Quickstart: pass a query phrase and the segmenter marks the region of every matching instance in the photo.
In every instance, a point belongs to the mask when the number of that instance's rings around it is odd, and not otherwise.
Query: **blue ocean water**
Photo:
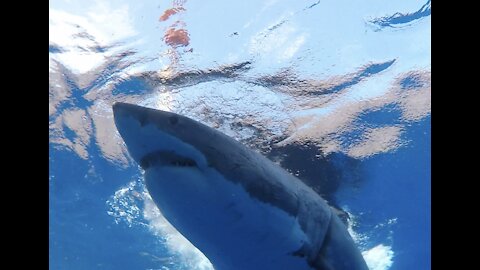
[[[144,186],[141,171],[129,156],[113,124],[111,105],[118,100],[181,113],[210,125],[265,154],[299,177],[336,206],[348,212],[350,231],[362,251],[371,269],[430,269],[431,120],[430,1],[370,1],[355,3],[347,1],[247,1],[243,2],[207,1],[146,1],[139,3],[128,1],[55,1],[50,2],[50,55],[49,116],[50,140],[49,261],[52,269],[212,269],[208,261],[167,222],[152,202]]]

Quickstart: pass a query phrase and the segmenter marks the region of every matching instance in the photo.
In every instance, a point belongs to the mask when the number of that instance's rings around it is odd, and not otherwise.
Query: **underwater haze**
[[[181,0],[134,1],[128,0],[49,0],[49,269],[109,269],[213,270],[209,260],[169,224],[153,202],[146,189],[141,169],[130,156],[114,124],[112,106],[116,102],[125,102],[182,114],[217,129],[260,152],[302,180],[338,210],[371,270],[431,270],[431,202],[431,1],[327,0],[314,1],[268,0],[261,1]]]

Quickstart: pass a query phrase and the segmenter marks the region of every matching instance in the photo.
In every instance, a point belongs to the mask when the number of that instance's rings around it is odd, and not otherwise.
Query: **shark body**
[[[206,255],[216,270],[268,270],[272,269],[303,270],[368,270],[367,265],[344,225],[331,209],[324,199],[298,179],[262,155],[220,132],[189,118],[177,114],[124,103],[116,103],[113,107],[115,122],[131,156],[143,168],[147,189],[157,206],[169,222],[193,244]]]

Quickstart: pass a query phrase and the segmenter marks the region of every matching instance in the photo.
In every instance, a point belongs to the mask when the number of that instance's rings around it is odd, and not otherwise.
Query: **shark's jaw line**
[[[139,162],[140,166],[145,170],[152,166],[163,166],[184,167],[198,167],[196,161],[189,157],[185,157],[177,154],[173,151],[159,150],[158,151],[152,152],[144,156]]]
[[[129,153],[145,171],[146,186],[152,198],[167,220],[210,259],[216,270],[238,270],[243,269],[262,270],[285,269],[308,270],[368,270],[367,266],[346,229],[322,198],[299,180],[269,160],[225,135],[193,120],[176,114],[121,103],[114,105],[115,123],[128,148]]]

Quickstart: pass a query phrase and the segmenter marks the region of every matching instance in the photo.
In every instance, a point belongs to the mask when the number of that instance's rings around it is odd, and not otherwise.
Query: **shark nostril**
[[[145,170],[149,168],[150,167],[150,163],[148,158],[142,158],[140,161],[140,166]]]
[[[178,117],[176,116],[173,116],[169,117],[169,120],[170,124],[174,125],[178,123]]]

